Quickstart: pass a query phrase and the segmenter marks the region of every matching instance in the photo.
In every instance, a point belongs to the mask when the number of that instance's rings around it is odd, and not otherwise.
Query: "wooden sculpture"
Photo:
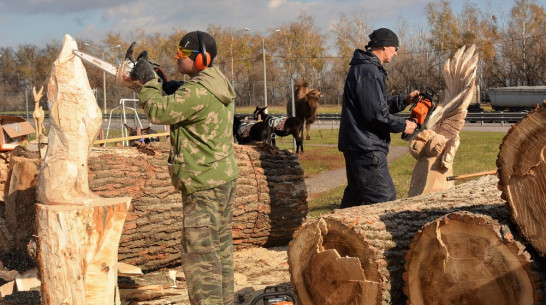
[[[43,93],[43,86],[42,86],[37,94],[36,89],[37,88],[33,87],[33,93],[35,104],[34,110],[33,113],[33,117],[35,125],[36,133],[36,138],[38,142],[39,143],[43,143],[42,137],[44,137],[45,129],[43,122],[44,120],[44,112],[41,106],[39,105],[41,97],[43,96],[42,91]]]
[[[468,106],[471,101],[475,86],[475,80],[478,55],[475,51],[475,45],[467,49],[463,47],[457,51],[452,59],[448,59],[443,68],[443,74],[446,85],[444,98],[428,119],[422,126],[423,130],[410,143],[410,152],[417,160],[413,173],[410,186],[409,195],[414,196],[427,193],[446,190],[454,185],[454,181],[447,181],[446,177],[453,175],[453,163],[456,152],[460,143],[459,134],[464,124]]]
[[[96,138],[100,129],[102,116],[90,86],[84,66],[80,59],[74,56],[73,49],[77,49],[76,42],[69,36],[65,36],[61,53],[53,65],[50,79],[48,85],[48,98],[51,104],[50,117],[50,129],[48,139],[48,150],[39,176],[38,201],[45,204],[90,204],[95,196],[89,191],[87,161],[92,143]]]
[[[99,131],[101,123],[101,113],[91,90],[85,69],[80,59],[72,54],[77,47],[75,40],[69,35],[65,35],[59,56],[53,64],[48,87],[48,97],[51,103],[50,127],[47,152],[38,176],[37,197],[39,202],[37,210],[37,225],[39,244],[38,258],[42,285],[42,304],[119,304],[119,294],[117,290],[117,255],[120,236],[130,203],[130,198],[101,198],[90,191],[88,184],[88,157],[92,143]]]

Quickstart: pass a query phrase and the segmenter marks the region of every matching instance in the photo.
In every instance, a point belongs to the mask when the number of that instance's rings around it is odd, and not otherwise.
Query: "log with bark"
[[[446,191],[377,204],[334,211],[318,220],[310,219],[295,233],[288,252],[291,280],[297,292],[300,303],[305,305],[318,304],[404,304],[406,300],[403,290],[404,259],[413,238],[423,225],[452,212],[465,211],[487,215],[495,219],[509,219],[509,214],[500,197],[500,191],[496,188],[497,178],[493,176],[486,176],[478,180],[459,185]]]
[[[175,265],[180,262],[180,245],[182,217],[181,194],[172,186],[166,162],[169,148],[166,143],[153,142],[145,148],[148,154],[141,153],[133,148],[116,148],[93,151],[89,159],[90,173],[89,179],[91,190],[104,197],[121,196],[132,196],[132,210],[128,216],[120,242],[119,257],[120,261],[138,266],[145,272]],[[240,172],[237,182],[236,197],[234,201],[233,239],[236,248],[285,245],[289,242],[294,231],[300,226],[307,214],[307,193],[302,169],[296,155],[284,150],[272,150],[267,146],[249,146],[235,145],[235,155]]]
[[[181,221],[182,215],[181,194],[172,186],[166,162],[169,148],[166,143],[154,143],[138,149],[132,148],[111,148],[92,151],[88,159],[90,188],[95,194],[105,197],[129,196],[133,198],[131,210],[128,214],[120,241],[119,260],[140,267],[144,271],[154,270],[180,264]],[[295,230],[300,226],[307,214],[307,193],[302,169],[297,156],[285,150],[276,150],[266,146],[247,146],[235,145],[235,155],[239,169],[237,196],[234,200],[234,212],[233,235],[236,248],[285,245],[289,242]],[[14,240],[10,232],[0,216],[0,240]],[[29,226],[18,226],[12,229],[22,236],[31,236],[37,233]],[[36,213],[34,207],[16,210],[27,218]],[[40,160],[29,156],[25,161],[33,165]],[[25,248],[14,252],[20,256],[28,256]],[[23,173],[28,176],[34,176],[38,173],[34,170]],[[3,243],[7,251],[13,250],[11,241],[9,246]],[[32,169],[28,165],[20,169]],[[21,245],[29,242],[21,240]],[[33,188],[27,191],[34,194]],[[21,201],[15,195],[14,200]]]
[[[522,234],[542,256],[546,256],[546,221],[544,217],[546,211],[546,110],[543,106],[531,112],[519,122],[511,127],[501,144],[497,160],[497,165],[499,177],[499,187],[502,191],[502,198],[506,200],[513,219]]]
[[[408,298],[408,304],[418,305],[431,304],[463,304],[530,305],[537,304],[538,297],[536,278],[532,267],[533,263],[523,244],[515,240],[510,230],[511,223],[503,223],[488,216],[466,212],[454,212],[424,225],[415,236],[406,257],[404,279],[406,283],[404,291]]]

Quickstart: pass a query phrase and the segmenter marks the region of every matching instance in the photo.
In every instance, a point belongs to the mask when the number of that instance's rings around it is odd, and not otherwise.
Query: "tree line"
[[[414,29],[406,20],[400,18],[394,31],[398,34],[401,43],[398,55],[393,62],[385,65],[388,72],[387,88],[391,94],[429,88],[441,93],[444,86],[441,76],[443,64],[460,47],[476,44],[480,59],[476,82],[484,90],[495,87],[544,85],[546,78],[546,15],[544,7],[535,0],[514,0],[512,8],[494,7],[483,13],[468,0],[461,12],[454,12],[449,2],[444,0],[426,6],[424,14],[427,20],[427,28]],[[341,104],[344,81],[355,48],[363,49],[373,28],[366,20],[365,13],[341,14],[328,35],[318,29],[312,16],[302,12],[295,21],[280,25],[264,33],[254,32],[250,29],[238,29],[211,24],[205,30],[215,37],[218,47],[218,55],[214,62],[234,84],[237,94],[236,105],[264,105],[264,60],[267,74],[267,99],[269,105],[283,105],[289,101],[291,80],[295,82],[305,81],[322,92],[321,104]],[[45,46],[23,45],[15,47],[0,47],[0,111],[19,111],[25,109],[25,95],[29,96],[32,86],[46,86],[53,61],[58,57],[61,41],[52,41]],[[169,34],[149,33],[142,29],[137,29],[124,37],[119,33],[110,33],[100,41],[77,39],[80,50],[116,64],[121,62],[130,43],[135,41],[135,57],[142,50],[147,50],[151,60],[160,64],[170,79],[185,80],[177,71],[174,55],[177,43],[188,30],[176,29]],[[97,101],[101,107],[105,104],[103,82],[106,78],[106,102],[108,110],[116,106],[121,98],[133,98],[133,92],[116,84],[114,77],[85,63],[91,87],[96,89]],[[42,104],[48,100],[44,96]]]

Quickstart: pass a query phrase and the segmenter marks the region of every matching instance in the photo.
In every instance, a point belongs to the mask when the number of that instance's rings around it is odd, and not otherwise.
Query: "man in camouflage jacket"
[[[233,304],[234,286],[232,228],[232,206],[238,170],[234,157],[232,134],[235,92],[229,81],[218,68],[211,65],[217,53],[216,43],[213,37],[203,32],[190,32],[183,37],[179,43],[176,57],[179,71],[192,77],[170,95],[166,95],[162,88],[148,61],[139,58],[131,77],[144,83],[139,93],[140,104],[152,124],[170,125],[171,151],[168,162],[173,185],[182,192],[183,209],[182,262],[188,288],[191,305]]]

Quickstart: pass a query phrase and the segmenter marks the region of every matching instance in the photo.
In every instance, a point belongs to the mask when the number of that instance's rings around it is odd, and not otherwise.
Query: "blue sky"
[[[365,15],[372,28],[387,27],[395,29],[400,16],[415,29],[424,27],[425,20],[424,9],[427,3],[440,1],[424,0],[319,0],[208,0],[203,1],[171,0],[0,0],[0,47],[14,47],[25,44],[33,44],[41,47],[56,40],[60,42],[65,33],[80,39],[100,40],[109,32],[121,33],[125,37],[136,29],[144,29],[150,33],[172,33],[173,29],[196,30],[205,30],[209,24],[238,29],[249,28],[257,32],[264,33],[284,24],[296,21],[302,11],[313,17],[316,26],[325,33],[329,33],[331,24],[339,19],[340,13],[344,13],[348,16],[356,15]],[[485,11],[490,7],[509,9],[513,4],[513,0],[467,0]],[[451,0],[451,6],[454,13],[460,13],[466,0]]]

